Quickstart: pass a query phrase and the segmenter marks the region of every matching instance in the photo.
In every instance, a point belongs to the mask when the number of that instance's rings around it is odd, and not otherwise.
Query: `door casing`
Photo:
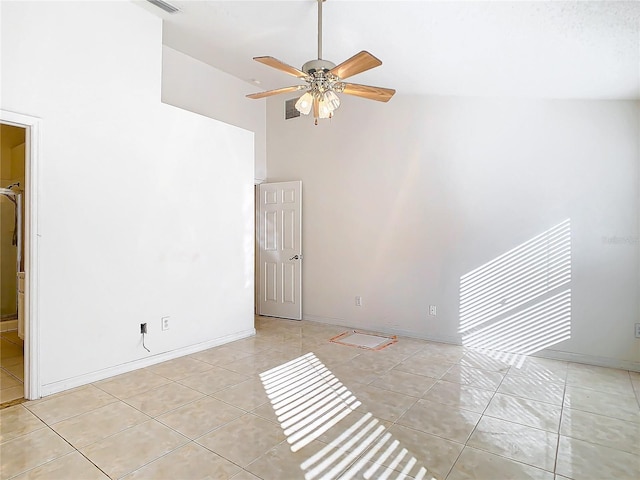
[[[24,359],[24,398],[34,400],[40,398],[40,392],[41,388],[39,370],[39,319],[38,262],[38,201],[40,189],[39,180],[39,165],[41,130],[41,122],[39,118],[0,109],[0,123],[26,128],[25,159],[24,237],[25,256],[24,261],[26,279],[25,284],[25,324]]]

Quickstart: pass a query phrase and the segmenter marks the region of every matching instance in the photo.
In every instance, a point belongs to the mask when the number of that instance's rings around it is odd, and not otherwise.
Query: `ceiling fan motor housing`
[[[321,59],[306,61],[301,70],[309,76],[305,79],[309,87],[309,91],[316,94],[322,94],[329,90],[340,93],[344,90],[344,86],[338,77],[330,72],[336,65],[332,62]]]
[[[332,62],[326,60],[321,59],[311,60],[305,63],[302,67],[302,72],[312,75],[317,72],[323,71],[322,72],[326,73],[333,69],[336,65]]]

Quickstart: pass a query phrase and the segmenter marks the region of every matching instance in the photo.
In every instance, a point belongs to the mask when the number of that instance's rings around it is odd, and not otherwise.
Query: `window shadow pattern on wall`
[[[323,441],[317,451],[302,461],[300,467],[306,480],[324,480],[361,478],[381,480],[407,478],[434,480],[426,468],[405,448],[386,429],[356,398],[313,353],[308,353],[259,375],[292,452],[298,452],[319,438]],[[346,421],[348,415],[353,415],[350,421]]]
[[[459,328],[464,346],[480,350],[484,353],[515,363],[524,356],[532,354],[570,338],[571,334],[571,242],[571,226],[569,218],[461,277],[460,281]]]

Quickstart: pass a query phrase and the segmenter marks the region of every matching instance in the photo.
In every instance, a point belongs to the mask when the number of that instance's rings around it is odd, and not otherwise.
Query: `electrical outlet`
[[[640,323],[636,323],[635,326],[635,336],[636,338],[640,338]]]
[[[170,317],[168,316],[166,316],[161,318],[161,325],[162,331],[165,331],[169,329],[170,325]]]
[[[147,323],[141,323],[140,326],[140,333],[143,334],[147,334]]]
[[[437,316],[437,309],[436,305],[430,305],[429,308],[429,315],[432,316]]]
[[[362,297],[360,296],[356,296],[355,299],[355,305],[359,307],[363,306],[362,305]]]

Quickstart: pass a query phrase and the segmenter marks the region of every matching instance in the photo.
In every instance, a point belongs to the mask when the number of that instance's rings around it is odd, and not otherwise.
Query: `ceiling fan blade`
[[[332,69],[330,72],[341,79],[345,79],[349,77],[381,65],[383,63],[367,51],[361,51]]]
[[[386,88],[369,86],[349,83],[345,83],[343,93],[383,102],[388,102],[395,93],[395,90]]]
[[[317,123],[317,119],[319,116],[319,101],[318,99],[314,97],[313,104],[313,111],[314,117],[316,120]]]
[[[277,89],[246,95],[247,98],[258,99],[274,95],[291,92],[301,90],[307,87],[304,85],[295,86],[285,87]]]
[[[273,68],[275,68],[288,74],[300,78],[304,78],[308,75],[298,69],[270,56],[263,56],[261,57],[254,57],[253,59],[258,62],[262,63]]]

